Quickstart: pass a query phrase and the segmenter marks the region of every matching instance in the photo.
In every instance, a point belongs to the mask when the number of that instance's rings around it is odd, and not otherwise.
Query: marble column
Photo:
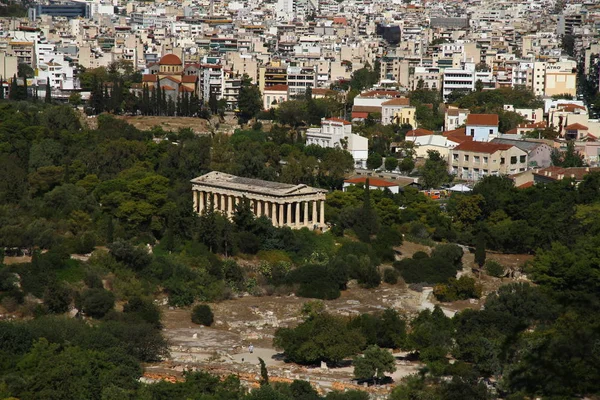
[[[317,224],[318,220],[317,219],[317,201],[314,201],[313,199],[312,204],[312,221],[311,219],[312,225],[313,225]]]
[[[279,204],[278,205],[279,210],[279,214],[278,225],[279,227],[284,226],[284,205],[285,204],[281,203]]]
[[[309,225],[308,220],[308,213],[309,203],[308,201],[304,201],[304,215],[303,224],[304,226],[308,226]]]
[[[227,214],[230,219],[233,215],[234,209],[233,205],[234,201],[234,196],[226,196],[227,198],[228,206],[228,210]]]
[[[325,220],[324,215],[325,207],[324,209],[325,203],[324,199],[323,201],[322,199],[320,202],[320,222],[319,220],[320,225],[324,227],[325,225]]]
[[[262,201],[260,200],[256,200],[256,216],[257,218],[262,216],[262,211],[263,213],[262,206]]]
[[[295,202],[295,216],[294,225],[296,226],[300,226],[300,211],[301,203],[299,202]]]
[[[271,214],[272,224],[276,227],[278,226],[277,209],[277,204],[274,202],[272,202],[271,205],[272,211],[271,209]]]
[[[198,194],[199,201],[199,205],[198,214],[202,214],[204,212],[205,206],[205,192],[201,191],[199,191]]]
[[[218,211],[219,209],[219,195],[216,193],[214,193],[213,196],[213,207],[214,211]]]
[[[287,213],[287,217],[286,224],[289,226],[293,225],[292,224],[292,208],[291,210],[292,203],[286,203]]]
[[[198,213],[198,201],[199,193],[198,191],[194,191],[192,192],[193,196],[193,207],[194,213]]]

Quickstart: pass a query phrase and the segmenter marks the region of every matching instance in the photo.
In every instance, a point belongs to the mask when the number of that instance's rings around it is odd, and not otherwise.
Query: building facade
[[[321,147],[330,148],[341,148],[348,151],[352,155],[354,162],[356,168],[365,168],[368,155],[368,139],[359,135],[352,133],[352,124],[345,120],[338,118],[334,118],[324,119],[323,117],[320,128],[309,128],[306,133],[306,145],[314,144]]]
[[[449,162],[449,172],[462,179],[476,181],[488,175],[507,175],[525,171],[528,166],[528,157],[526,152],[512,145],[496,143],[469,141],[460,144],[450,151]]]
[[[197,214],[202,214],[211,207],[217,212],[222,213],[229,218],[233,216],[236,206],[244,201],[248,201],[251,209],[256,217],[266,217],[270,219],[275,227],[287,226],[294,229],[306,228],[315,230],[325,228],[324,207],[327,190],[313,188],[303,184],[295,185],[240,177],[216,171],[214,171],[199,177],[192,179],[193,209]]]

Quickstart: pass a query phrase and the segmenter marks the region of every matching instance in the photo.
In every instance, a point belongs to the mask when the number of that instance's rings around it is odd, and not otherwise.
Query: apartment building
[[[389,125],[395,123],[400,125],[403,124],[409,124],[414,128],[416,128],[416,108],[410,106],[410,100],[404,97],[400,97],[385,101],[381,105],[381,112],[382,116],[381,121],[382,125]]]
[[[291,66],[287,68],[287,84],[289,88],[289,92],[290,96],[300,95],[305,93],[308,87],[316,87],[317,80],[317,76],[316,71],[314,67],[293,67]]]
[[[323,118],[321,124],[321,128],[309,128],[306,133],[306,144],[309,145],[313,144],[321,147],[332,148],[341,148],[347,150],[352,156],[354,160],[356,168],[365,168],[368,155],[368,139],[359,135],[352,133],[352,124],[348,121],[338,118],[331,118],[327,119]]]
[[[449,152],[449,172],[461,179],[476,181],[488,175],[507,175],[525,171],[528,165],[528,157],[526,152],[513,145],[507,144],[494,143],[470,141],[465,141],[457,146]]]

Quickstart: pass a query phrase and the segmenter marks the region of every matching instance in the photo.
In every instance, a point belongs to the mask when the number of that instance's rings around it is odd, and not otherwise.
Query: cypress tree
[[[155,85],[152,90],[150,102],[150,114],[152,115],[156,115],[157,113],[157,88]]]
[[[475,261],[481,268],[485,264],[486,258],[486,250],[485,252],[486,245],[485,238],[482,233],[479,233],[478,237],[477,238],[474,257],[475,257]]]
[[[167,104],[167,115],[170,116],[174,116],[176,110],[176,106],[171,96],[169,96]]]
[[[50,80],[48,76],[46,84],[45,103],[51,103],[52,101],[52,97],[50,85]],[[37,89],[36,91],[36,98],[37,96]]]
[[[167,115],[168,113],[168,104],[167,99],[166,92],[163,88],[161,91],[162,96],[161,99],[161,109],[163,113],[163,115]]]
[[[23,76],[23,81],[24,83],[23,88],[24,88],[23,92],[22,99],[27,100],[28,96],[27,78],[25,74]]]
[[[163,91],[159,84],[157,82],[156,91],[156,115],[161,115],[163,110],[162,103],[162,93]]]
[[[102,107],[102,111],[110,111],[110,99],[109,94],[108,85],[104,84],[103,98]]]
[[[15,74],[12,79],[11,84],[9,95],[9,99],[14,100],[18,100],[18,89],[17,78],[16,74]]]

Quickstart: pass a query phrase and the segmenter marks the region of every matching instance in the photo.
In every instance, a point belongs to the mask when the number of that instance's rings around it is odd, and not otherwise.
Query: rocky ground
[[[219,374],[235,374],[248,384],[255,385],[259,378],[259,356],[264,360],[273,379],[287,380],[302,379],[310,381],[320,390],[327,391],[333,389],[355,388],[383,395],[389,391],[391,387],[367,388],[356,385],[352,380],[352,369],[350,365],[341,368],[329,369],[324,365],[310,368],[284,362],[282,355],[272,345],[272,338],[277,328],[295,326],[302,321],[301,307],[308,300],[291,295],[258,297],[246,296],[210,305],[216,318],[211,328],[197,326],[190,321],[190,310],[164,307],[164,333],[171,345],[171,358],[163,363],[148,366],[147,370],[151,377],[177,376],[184,370],[190,368],[206,369]],[[395,309],[408,319],[424,309],[432,309],[438,303],[432,295],[433,288],[425,288],[421,291],[412,290],[402,283],[395,285],[383,284],[375,289],[366,290],[352,283],[339,299],[323,302],[328,312],[344,316],[349,316],[391,308]],[[397,370],[392,377],[397,382],[404,376],[417,372],[420,367],[418,363],[407,361],[403,353],[396,354]],[[465,308],[480,308],[486,297],[478,300],[463,301],[441,305],[445,313],[450,316]],[[475,275],[483,288],[484,296],[512,280]],[[495,259],[505,265],[515,267],[521,265],[531,257],[524,255],[502,255],[488,254],[488,259]],[[400,249],[403,257],[408,257],[420,250],[430,252],[428,247],[412,243],[405,243]],[[473,275],[472,269],[474,261],[474,254],[467,253],[464,257],[464,268],[461,274]],[[251,343],[255,348],[251,355],[247,348]]]

